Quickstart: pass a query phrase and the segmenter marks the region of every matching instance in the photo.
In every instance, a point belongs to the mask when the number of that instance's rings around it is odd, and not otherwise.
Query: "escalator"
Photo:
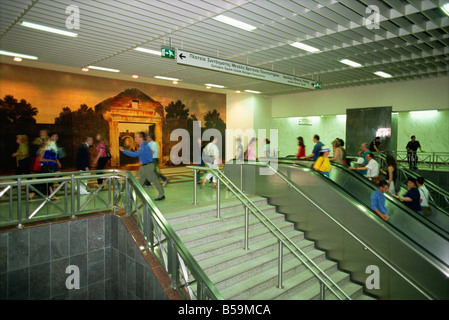
[[[305,161],[280,159],[276,170],[288,179],[294,187],[289,186],[276,175],[260,174],[261,168],[249,165],[226,165],[224,169],[227,176],[236,183],[242,185],[245,191],[267,197],[270,203],[276,205],[277,211],[285,214],[287,219],[295,223],[296,228],[303,231],[309,239],[315,241],[317,247],[326,251],[329,259],[338,261],[341,269],[351,273],[352,280],[363,284],[367,279],[366,267],[375,266],[379,268],[381,276],[380,288],[366,288],[367,293],[382,299],[449,299],[449,235],[446,231],[416,214],[392,197],[388,196],[387,207],[390,213],[389,221],[385,222],[370,210],[370,195],[377,187],[359,174],[337,165],[333,168],[330,179],[311,169],[311,161]],[[299,194],[293,190],[297,186],[305,195]]]
[[[397,211],[405,212],[428,228],[448,239],[449,239],[449,213],[440,206],[431,201],[430,203],[433,212],[432,216],[427,217],[417,213],[395,198],[387,194],[387,208],[390,213],[390,223],[394,225],[404,223],[403,217],[396,214]],[[359,201],[370,207],[370,195],[378,188],[375,184],[356,171],[349,170],[347,166],[337,163],[332,163],[332,169],[330,173],[330,179],[343,188],[349,194]],[[306,167],[310,167],[312,162],[303,160],[294,160],[295,165]],[[429,190],[436,190],[432,183],[428,182],[426,184]],[[405,194],[407,189],[403,187],[399,195]],[[416,174],[409,173],[408,175],[417,178]],[[402,179],[403,184],[406,179]]]

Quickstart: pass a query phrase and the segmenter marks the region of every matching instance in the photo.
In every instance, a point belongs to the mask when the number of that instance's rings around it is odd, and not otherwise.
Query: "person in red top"
[[[301,136],[300,135],[297,139],[298,142],[297,157],[299,160],[301,157],[305,157],[305,146],[303,141],[303,137]]]

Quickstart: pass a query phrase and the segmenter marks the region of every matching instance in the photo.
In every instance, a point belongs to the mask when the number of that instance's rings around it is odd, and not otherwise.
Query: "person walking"
[[[244,162],[244,151],[241,139],[239,136],[236,140],[236,163],[240,164]]]
[[[91,170],[91,164],[89,148],[92,146],[93,142],[93,138],[88,136],[89,137],[85,137],[83,142],[78,149],[78,152],[76,161],[77,169],[80,171],[87,171]],[[82,185],[80,180],[79,190],[79,194],[84,195],[90,194],[89,193],[86,188]]]
[[[16,165],[16,170],[15,174],[18,175],[26,174],[30,174],[30,171],[31,161],[27,135],[17,135],[16,140],[19,146],[16,152],[12,154],[12,157],[15,157],[17,166]]]
[[[160,170],[158,166],[159,162],[158,158],[159,154],[159,147],[157,143],[154,138],[154,135],[146,135],[146,140],[152,151],[154,167],[155,167],[155,172],[157,177],[162,179],[163,182],[162,186],[165,187],[169,180],[168,178],[161,174]]]
[[[206,164],[209,168],[218,170],[221,160],[219,157],[219,152],[218,148],[216,144],[217,142],[217,138],[215,137],[211,137],[209,144],[208,143],[204,149],[204,154],[203,159]],[[212,173],[208,173],[202,181],[202,185],[204,186],[207,181],[211,178],[212,178],[213,182],[213,188],[216,189],[217,187],[217,183],[215,175],[214,176]]]
[[[96,136],[97,143],[98,143],[96,147],[96,156],[94,160],[94,164],[96,164],[96,170],[100,170],[104,169],[107,163],[110,158],[110,156],[108,148],[107,141],[104,134],[99,132]],[[97,182],[99,188],[103,182],[103,178],[98,178]]]
[[[125,151],[123,147],[119,147],[119,150],[128,156],[133,157],[138,157],[141,164],[141,166],[138,172],[139,178],[139,183],[143,186],[146,180],[149,180],[151,184],[155,187],[158,192],[158,196],[154,201],[160,201],[165,199],[164,189],[161,185],[156,175],[153,160],[153,154],[151,148],[145,140],[145,132],[139,132],[136,137],[136,141],[139,145],[139,149],[133,152],[126,150]]]

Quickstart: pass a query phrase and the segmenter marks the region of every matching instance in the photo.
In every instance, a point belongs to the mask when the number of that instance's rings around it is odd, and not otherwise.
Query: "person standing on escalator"
[[[386,207],[386,198],[384,194],[389,191],[389,185],[387,181],[380,181],[379,184],[378,190],[372,193],[370,198],[371,202],[371,209],[377,214],[385,221],[389,221],[389,213]]]
[[[420,194],[418,189],[416,185],[416,181],[415,179],[410,177],[407,181],[408,192],[402,197],[395,195],[392,194],[392,196],[404,202],[405,205],[416,212],[422,214],[422,208],[420,202]]]

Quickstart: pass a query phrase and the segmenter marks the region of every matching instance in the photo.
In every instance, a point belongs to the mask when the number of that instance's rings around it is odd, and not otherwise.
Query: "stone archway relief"
[[[164,119],[161,115],[153,110],[146,110],[126,108],[111,108],[111,110],[104,113],[103,115],[104,119],[108,121],[109,125],[109,133],[111,160],[111,166],[115,167],[120,165],[119,136],[120,136],[119,127],[119,123],[134,123],[155,124],[154,134],[159,145],[159,159],[162,155],[162,123]]]

